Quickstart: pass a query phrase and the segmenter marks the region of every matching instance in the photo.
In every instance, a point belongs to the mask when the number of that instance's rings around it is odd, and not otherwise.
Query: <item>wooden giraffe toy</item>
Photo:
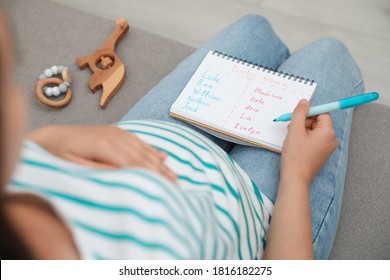
[[[116,23],[116,27],[113,33],[97,51],[87,56],[77,58],[77,62],[80,68],[83,69],[88,66],[94,74],[89,81],[89,87],[94,94],[98,89],[103,88],[102,95],[100,102],[100,106],[105,109],[108,103],[116,93],[124,82],[125,80],[125,66],[118,56],[115,51],[116,46],[120,40],[124,37],[129,29],[129,25],[127,20],[123,18],[119,18]]]

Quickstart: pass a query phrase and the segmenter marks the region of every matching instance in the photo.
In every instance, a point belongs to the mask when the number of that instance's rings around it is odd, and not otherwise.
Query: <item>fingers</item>
[[[317,116],[317,126],[320,127],[332,127],[333,129],[333,123],[331,117],[329,113],[325,113],[327,114],[322,114]]]
[[[160,151],[147,143],[143,141],[134,134],[123,130],[114,126],[102,126],[100,127],[94,127],[89,142],[90,144],[85,145],[82,149],[68,149],[68,159],[76,163],[96,168],[110,168],[133,167],[141,167],[158,173],[173,181],[177,180],[177,175],[168,168],[164,163],[167,157],[166,153]]]
[[[306,125],[306,118],[310,107],[310,103],[305,99],[302,99],[298,104],[294,110],[290,125],[289,124],[289,129],[295,131],[305,131]]]
[[[317,127],[333,127],[333,125],[330,114],[328,113],[324,114],[308,118],[305,121],[305,128],[308,130],[313,130]]]
[[[312,129],[313,127],[314,124],[315,126],[316,118],[310,117],[312,118],[307,118],[305,121],[305,128],[308,129]]]
[[[134,166],[144,167],[145,168],[159,173],[167,178],[172,181],[177,181],[177,175],[163,164],[160,160],[156,160],[156,158],[150,157],[145,154],[149,159],[140,159],[139,164],[134,164],[137,162],[128,162],[128,164],[121,164],[116,161],[115,163],[109,163],[106,156],[104,156],[105,161],[101,162],[94,159],[88,159],[71,154],[66,154],[65,159],[66,159],[74,163],[94,168],[103,169],[114,169],[119,167]],[[112,154],[116,154],[115,152]],[[135,160],[133,157],[133,161]]]
[[[71,154],[67,154],[63,157],[66,159],[72,162],[77,164],[95,168],[108,169],[112,169],[116,168],[116,166],[105,162],[101,162],[95,161],[91,159],[91,160]]]
[[[170,180],[174,181],[177,179],[177,175],[172,171],[164,164],[164,161],[167,157],[167,153],[160,151],[149,144],[143,141],[133,134],[125,132],[126,136],[126,141],[124,149],[128,151],[128,158],[131,165],[136,158],[134,157],[140,156],[139,163],[142,166],[161,174]],[[139,153],[134,154],[134,144],[139,145]]]
[[[164,163],[167,157],[167,154],[157,149],[140,139],[135,135],[112,125],[105,125],[101,126],[61,126],[53,134],[57,137],[45,137],[62,141],[52,141],[54,144],[52,148],[48,148],[52,153],[75,163],[95,168],[100,168],[111,169],[125,167],[140,167],[154,171],[164,176],[173,181],[177,179],[177,175],[168,168]]]

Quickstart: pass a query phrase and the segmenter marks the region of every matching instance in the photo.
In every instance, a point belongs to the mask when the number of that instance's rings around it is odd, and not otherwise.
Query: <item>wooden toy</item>
[[[36,92],[37,95],[39,100],[45,105],[54,108],[61,108],[67,105],[68,105],[72,98],[72,92],[69,86],[66,91],[65,94],[65,98],[59,101],[52,100],[47,98],[43,92],[43,88],[49,85],[53,85],[53,84],[58,86],[64,83],[62,79],[56,78],[49,78],[42,81],[41,81],[37,83]]]
[[[127,20],[123,18],[119,18],[116,23],[116,27],[113,33],[97,51],[87,56],[77,58],[77,62],[80,68],[83,69],[88,66],[94,74],[89,81],[89,87],[94,94],[98,89],[103,88],[102,96],[100,101],[100,105],[104,110],[108,103],[116,93],[124,82],[125,80],[125,66],[116,53],[115,50],[117,44],[125,35],[129,29],[129,25]]]
[[[44,72],[39,75],[36,86],[36,93],[39,100],[45,105],[54,108],[61,108],[69,104],[72,98],[72,92],[70,88],[72,81],[72,77],[70,72],[68,68],[62,65],[58,66],[54,65],[52,67],[44,70]],[[47,98],[52,96],[56,97],[62,94],[66,94],[64,98],[60,100],[54,100]],[[58,75],[62,75],[62,80],[54,77]]]

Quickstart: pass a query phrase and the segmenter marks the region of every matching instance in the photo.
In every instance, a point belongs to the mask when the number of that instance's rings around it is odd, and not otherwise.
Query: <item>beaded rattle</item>
[[[44,72],[39,75],[36,88],[36,93],[39,100],[44,104],[50,107],[56,108],[60,108],[66,106],[71,100],[72,96],[72,92],[70,88],[71,83],[72,79],[69,69],[66,67],[61,65],[56,67],[55,65],[50,68],[45,69]],[[47,97],[55,96],[56,97],[62,94],[65,94],[65,98],[61,100],[57,101],[52,100]],[[62,79],[52,77],[60,74],[62,75]],[[53,87],[49,86],[51,85],[56,85]]]
[[[103,89],[102,96],[100,101],[100,105],[104,110],[110,100],[116,93],[124,82],[125,78],[125,66],[116,53],[115,48],[119,41],[119,40],[123,38],[129,29],[129,25],[127,20],[123,18],[119,18],[116,23],[116,27],[113,33],[97,51],[87,56],[77,58],[77,63],[81,69],[88,67],[92,70],[93,74],[88,84],[93,93],[97,91],[100,87]]]

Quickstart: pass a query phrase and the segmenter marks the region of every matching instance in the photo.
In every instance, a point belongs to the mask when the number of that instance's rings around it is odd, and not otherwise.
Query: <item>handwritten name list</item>
[[[220,102],[223,100],[220,96],[213,94],[213,90],[217,85],[221,83],[220,74],[208,68],[203,73],[200,78],[196,81],[195,85],[192,90],[192,94],[188,95],[183,106],[182,105],[181,109],[195,113],[197,113],[203,107],[207,107],[211,105],[209,104]]]
[[[287,133],[287,123],[274,123],[273,119],[282,114],[292,111],[301,98],[310,99],[314,91],[315,87],[287,79],[282,76],[240,61],[224,58],[209,52],[171,108],[171,112],[174,116],[180,115],[183,119],[193,120],[211,130],[215,129],[228,135],[237,135],[240,139],[247,138],[260,143],[267,143],[280,148]]]

